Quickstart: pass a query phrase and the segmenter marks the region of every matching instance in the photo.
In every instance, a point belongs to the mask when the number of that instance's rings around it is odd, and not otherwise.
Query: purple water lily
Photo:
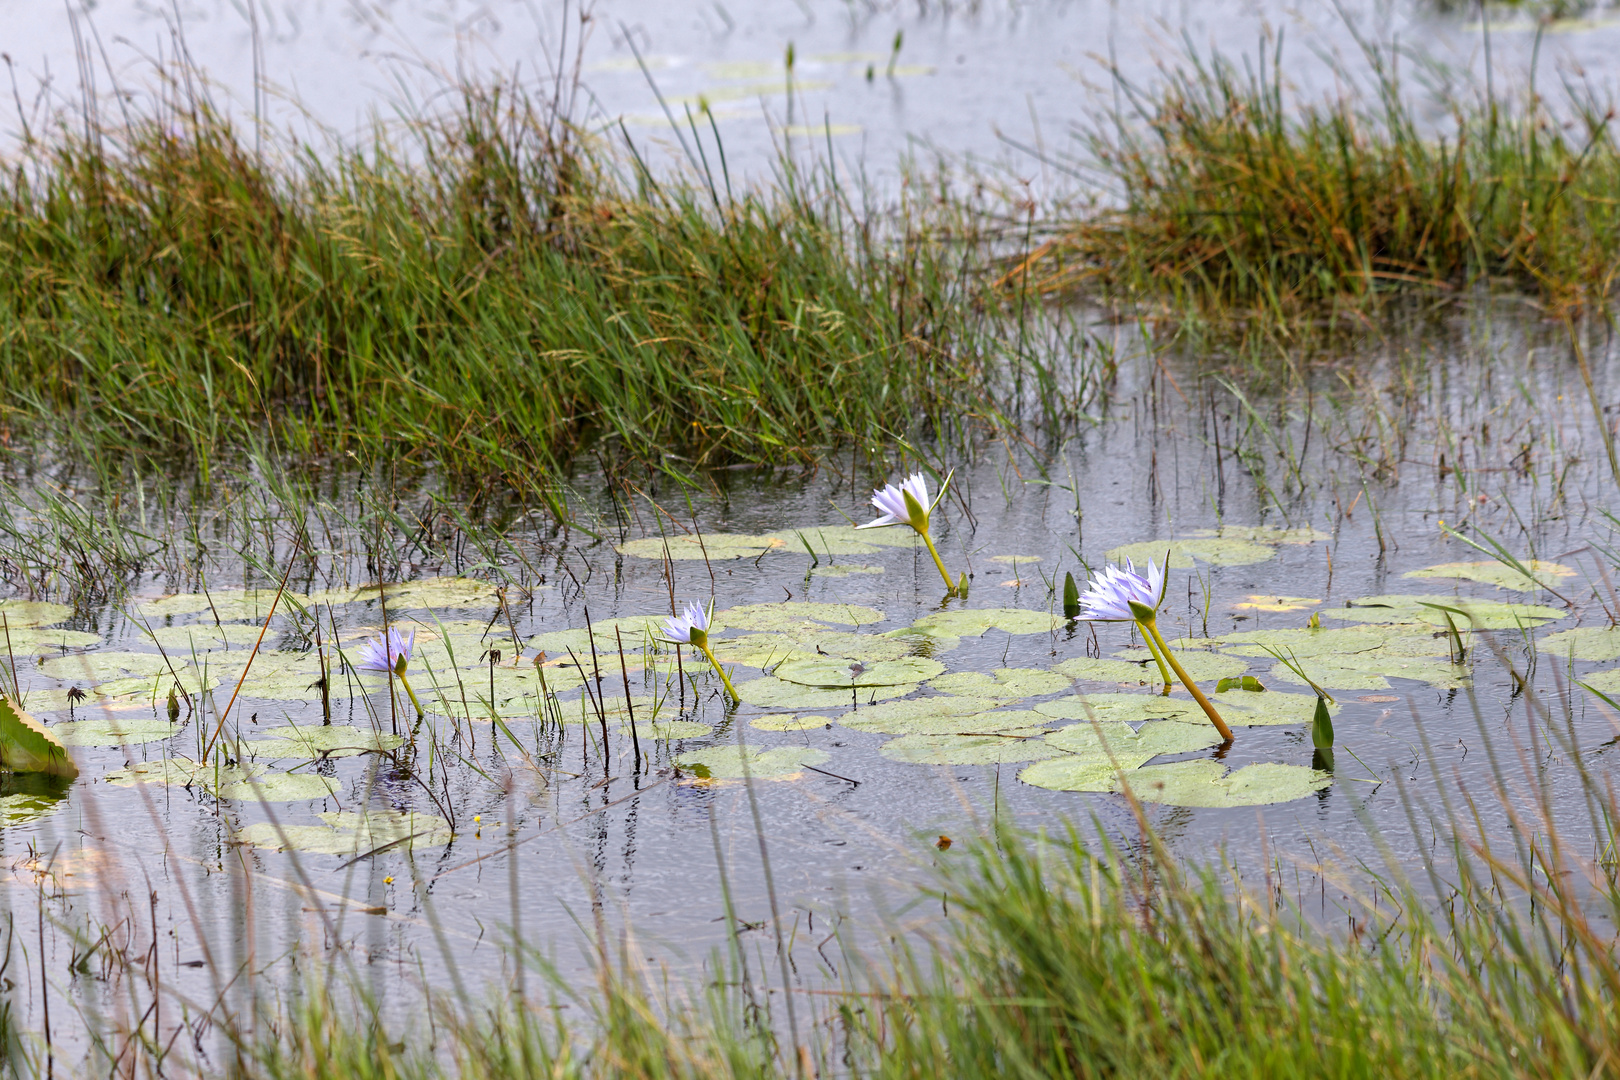
[[[1080,599],[1082,618],[1095,621],[1139,621],[1155,613],[1163,597],[1165,574],[1151,559],[1144,574],[1136,571],[1133,562],[1128,558],[1125,569],[1110,564],[1094,577]]]
[[[734,702],[740,703],[741,699],[727,674],[716,658],[708,642],[708,632],[712,616],[712,611],[694,602],[688,604],[682,614],[666,620],[664,630],[666,639],[675,644],[688,644],[698,649],[703,653],[719,676]]]
[[[401,661],[409,662],[414,648],[415,630],[407,636],[396,628],[390,628],[387,632],[365,641],[357,650],[359,659],[355,666],[359,670],[382,673],[397,672]]]
[[[864,529],[908,525],[922,538],[930,553],[950,595],[966,594],[966,579],[965,574],[959,584],[953,582],[930,537],[929,524],[931,515],[948,488],[950,480],[948,473],[938,495],[931,499],[926,481],[922,473],[913,473],[897,486],[892,483],[874,491],[870,503],[880,512],[878,518],[855,528]]]

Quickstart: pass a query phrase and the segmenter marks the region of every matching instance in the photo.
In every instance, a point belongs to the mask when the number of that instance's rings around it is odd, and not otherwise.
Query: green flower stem
[[[711,664],[723,683],[734,703],[741,704],[741,698],[724,670],[709,647],[705,644],[699,647]]]
[[[1224,740],[1232,742],[1233,736],[1231,730],[1205,696],[1190,678],[1171,652],[1156,626],[1156,620],[1149,619],[1141,624],[1157,643],[1159,648],[1178,677],[1206,714]]]
[[[407,680],[402,672],[396,672],[395,676],[403,687],[413,705],[416,710],[418,719],[422,719],[424,715],[424,710]]]
[[[948,592],[952,595],[956,595],[957,589],[950,576],[927,531],[923,530],[917,530],[924,542],[935,564],[943,579]]]
[[[1172,684],[1172,676],[1166,665],[1164,658],[1155,642],[1154,635],[1148,631],[1146,624],[1138,622],[1138,626],[1143,628],[1144,641],[1153,657],[1161,673],[1161,677],[1167,692]]]

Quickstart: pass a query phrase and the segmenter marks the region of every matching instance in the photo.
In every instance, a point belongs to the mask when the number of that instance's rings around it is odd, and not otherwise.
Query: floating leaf
[[[859,688],[913,684],[932,678],[945,670],[944,665],[935,660],[919,657],[906,657],[897,660],[879,661],[869,664],[837,658],[822,658],[790,661],[777,666],[773,671],[775,678],[802,685],[825,688]]]
[[[60,741],[33,717],[6,698],[0,696],[0,767],[16,773],[37,773],[68,778],[78,776],[77,766]]]
[[[34,628],[20,628],[13,626],[8,635],[0,635],[0,654],[9,647],[9,652],[14,656],[40,656],[101,644],[101,638],[93,633],[48,627]]]
[[[987,609],[960,609],[932,613],[919,618],[913,625],[912,630],[943,637],[977,637],[992,629],[1014,634],[1048,633],[1063,626],[1062,618],[1046,612],[1021,609],[991,608]]]
[[[1217,680],[1242,674],[1249,668],[1247,661],[1234,656],[1223,655],[1199,649],[1185,649],[1173,643],[1172,649],[1177,660],[1192,679],[1199,682]],[[1158,682],[1159,671],[1147,649],[1123,649],[1115,655],[1133,662],[1142,663],[1142,668],[1153,682]]]
[[[694,721],[677,719],[655,721],[643,719],[638,711],[635,727],[636,737],[663,740],[675,740],[701,737],[711,734],[713,729],[710,725]],[[621,734],[629,736],[631,729],[627,722],[621,726]]]
[[[1330,535],[1310,527],[1286,528],[1271,526],[1247,526],[1225,525],[1215,530],[1197,530],[1192,534],[1199,537],[1216,536],[1226,539],[1234,539],[1269,544],[1302,544],[1331,539]]]
[[[1149,694],[1099,693],[1067,697],[1036,704],[1033,710],[1054,719],[1129,722],[1165,718],[1172,719],[1202,714],[1195,702],[1188,699],[1163,697]]]
[[[626,649],[640,649],[650,641],[657,643],[662,641],[665,617],[643,615],[592,621],[592,627],[599,656],[603,650],[612,650],[616,659],[618,644],[621,638]],[[589,663],[592,637],[583,626],[575,629],[546,632],[531,638],[527,645],[530,649],[544,652],[552,659],[565,657],[571,648],[583,663]],[[711,634],[719,632],[722,625],[711,626]]]
[[[1034,564],[1043,561],[1040,555],[999,555],[991,557],[989,561],[993,563],[1010,565],[1025,564]]]
[[[856,575],[882,574],[885,568],[879,566],[849,563],[839,563],[837,564],[826,564],[813,567],[810,572],[812,576],[819,577],[840,578]]]
[[[1314,717],[1318,699],[1315,694],[1301,694],[1274,690],[1258,693],[1242,690],[1235,690],[1213,695],[1212,702],[1230,726],[1267,726],[1308,725]],[[1330,705],[1330,711],[1337,712],[1338,705]]]
[[[716,655],[722,662],[738,663],[753,667],[767,668],[791,660],[811,660],[827,657],[857,660],[867,663],[900,659],[913,654],[914,643],[884,635],[849,633],[819,627],[807,634],[753,634],[710,641]]]
[[[168,757],[155,760],[135,762],[124,768],[110,771],[101,778],[103,782],[119,787],[127,787],[142,783],[163,783],[188,787],[196,784],[207,790],[244,780],[253,772],[249,768],[219,764],[209,765],[196,762],[184,757]]]
[[[1038,728],[991,734],[966,735],[946,734],[909,734],[882,744],[879,752],[890,760],[910,764],[939,765],[972,765],[1028,762],[1053,757],[1061,753],[1040,738],[1041,732]]]
[[[750,723],[756,729],[770,731],[796,731],[820,729],[831,726],[832,721],[828,717],[812,715],[776,714],[756,718]]]
[[[248,590],[235,589],[217,590],[207,593],[178,594],[138,604],[137,611],[150,618],[162,618],[206,612],[221,621],[262,621],[268,616],[278,592],[272,588]],[[276,606],[277,614],[284,614],[297,605],[306,605],[310,598],[287,589]]]
[[[401,611],[417,609],[436,609],[456,607],[488,607],[498,603],[498,588],[491,583],[465,577],[432,577],[391,585],[376,591],[385,597],[389,607]]]
[[[1462,598],[1444,594],[1387,594],[1357,598],[1343,608],[1324,608],[1320,614],[1337,619],[1381,623],[1425,623],[1443,627],[1445,619],[1440,611],[1421,605],[1431,603],[1462,609],[1469,614],[1468,626],[1476,630],[1516,629],[1519,625],[1532,626],[1563,618],[1565,613],[1557,609],[1544,606]]]
[[[854,703],[863,704],[905,696],[917,689],[916,683],[887,686],[864,687],[857,690],[826,689],[801,685],[768,676],[739,684],[736,689],[743,701],[766,708],[800,710],[849,708]]]
[[[71,779],[35,773],[7,775],[0,779],[0,827],[23,825],[43,819],[63,807],[72,783]]]
[[[404,744],[404,739],[396,735],[344,725],[322,726],[311,725],[302,727],[286,726],[264,730],[261,739],[241,743],[242,752],[264,759],[289,758],[347,757],[370,751],[390,750]]]
[[[1156,756],[1191,752],[1220,744],[1223,740],[1211,724],[1169,720],[1156,720],[1143,723],[1133,731],[1127,724],[1116,721],[1092,723],[1084,722],[1066,726],[1046,736],[1050,744],[1071,754],[1107,761],[1110,753],[1123,764],[1130,760],[1132,769]]]
[[[195,694],[216,688],[220,683],[220,679],[211,675],[205,679],[200,670],[193,668],[186,668],[179,671],[177,678],[166,671],[154,676],[132,676],[98,684],[93,688],[98,695],[111,698],[127,697],[148,700],[166,697],[171,688],[177,688],[180,693]]]
[[[1158,683],[1159,673],[1150,660],[1146,663],[1116,659],[1080,657],[1067,660],[1054,666],[1053,671],[1073,679],[1101,682],[1145,684],[1150,681]]]
[[[1223,645],[1230,646],[1227,651],[1236,655],[1258,657],[1271,655],[1266,648],[1301,658],[1322,655],[1338,656],[1377,649],[1388,640],[1389,634],[1372,630],[1338,628],[1320,629],[1294,628],[1248,631],[1225,635],[1217,640]]]
[[[1620,659],[1620,628],[1605,626],[1600,627],[1594,626],[1563,631],[1549,635],[1539,641],[1539,650],[1555,657],[1586,661],[1609,661]]]
[[[740,779],[746,774],[753,779],[779,779],[798,775],[806,765],[820,765],[829,759],[824,750],[804,747],[780,747],[762,751],[750,748],[745,757],[740,746],[731,744],[681,753],[675,757],[676,764],[684,768],[701,766],[708,770],[708,775],[713,778]]]
[[[338,780],[306,772],[261,772],[221,787],[217,793],[220,798],[246,801],[271,802],[310,801],[327,799],[340,788]]]
[[[893,734],[924,733],[938,734],[1028,726],[1042,721],[1026,719],[1027,713],[1010,714],[1001,722],[982,720],[1003,702],[995,700],[947,696],[931,696],[862,706],[839,716],[839,724],[855,730]]]
[[[1533,573],[1534,579],[1528,578],[1520,571],[1495,559],[1483,561],[1446,563],[1405,573],[1402,577],[1424,579],[1456,579],[1476,581],[1516,591],[1531,592],[1547,587],[1557,588],[1560,580],[1576,576],[1576,570],[1562,564],[1537,560],[1524,560],[1523,565]]]
[[[1071,688],[1072,679],[1060,670],[1051,671],[1035,668],[998,668],[989,673],[977,672],[955,672],[933,679],[928,685],[938,692],[960,696],[1009,701],[1061,692]]]
[[[212,622],[152,628],[152,638],[177,661],[176,666],[180,666],[179,660],[189,660],[193,649],[197,652],[225,649],[238,646],[250,647],[259,640],[262,626],[238,623],[213,624]],[[272,629],[264,634],[264,645],[268,647],[274,643],[279,634]]]
[[[880,623],[886,619],[884,613],[873,608],[849,604],[784,601],[777,603],[747,604],[725,610],[717,614],[717,620],[728,628],[758,631],[791,631],[800,629],[807,623],[824,623],[859,626]],[[812,632],[817,628],[807,628]]]
[[[1321,599],[1274,595],[1260,595],[1250,594],[1245,602],[1234,603],[1232,607],[1237,610],[1251,610],[1267,612],[1288,612],[1306,610],[1321,603]]]
[[[1017,778],[1028,784],[1051,790],[1101,793],[1115,791],[1117,783],[1117,776],[1124,763],[1117,765],[1109,761],[1063,754],[1037,762],[1020,771]]]
[[[68,606],[56,603],[9,598],[0,601],[0,616],[4,616],[4,624],[14,630],[25,628],[49,626],[70,617],[74,609]],[[4,637],[0,637],[1,645]]]
[[[649,537],[620,544],[614,549],[624,555],[660,561],[665,558],[666,550],[669,558],[675,560],[705,560],[716,562],[742,558],[753,559],[770,551],[786,547],[786,541],[776,536],[715,533],[663,537]]]
[[[1167,541],[1149,541],[1124,545],[1108,551],[1105,556],[1109,561],[1123,565],[1128,558],[1140,567],[1150,561],[1176,569],[1192,568],[1194,560],[1214,565],[1250,565],[1271,559],[1276,554],[1273,547],[1238,538],[1210,536]]]
[[[822,557],[875,554],[882,548],[872,535],[883,530],[871,530],[859,532],[849,526],[812,526],[803,529],[782,531],[769,535],[773,539],[781,541],[780,550],[803,551],[807,543],[815,556]]]
[[[1301,658],[1298,663],[1309,681],[1330,690],[1372,690],[1389,689],[1391,685],[1384,676],[1419,680],[1441,688],[1460,688],[1470,684],[1467,667],[1436,659],[1387,656],[1374,652],[1331,658]],[[1297,685],[1310,685],[1286,665],[1279,662],[1271,668],[1271,677]]]
[[[131,674],[136,675],[152,676],[169,670],[171,661],[175,671],[183,670],[189,662],[183,657],[171,657],[169,662],[159,653],[103,650],[67,655],[44,661],[39,668],[43,673],[53,678],[65,681],[97,682]]]
[[[50,729],[64,746],[110,746],[128,744],[132,745],[161,741],[170,737],[179,729],[165,719],[132,717],[91,719],[58,723]]]
[[[1143,802],[1192,807],[1243,807],[1276,804],[1303,798],[1332,784],[1330,774],[1299,766],[1271,763],[1254,764],[1228,774],[1221,762],[1199,759],[1149,767],[1129,773],[1126,778],[1134,795]]]
[[[381,848],[394,852],[443,846],[451,841],[453,833],[449,822],[436,815],[376,809],[357,812],[328,812],[317,815],[326,825],[320,826],[277,825],[267,822],[254,823],[236,835],[239,840],[265,849],[335,855],[364,855]]]

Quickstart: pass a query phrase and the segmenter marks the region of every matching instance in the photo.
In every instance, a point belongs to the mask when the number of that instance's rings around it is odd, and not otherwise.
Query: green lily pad
[[[592,626],[599,660],[606,664],[603,652],[612,651],[616,665],[618,644],[621,639],[626,650],[641,649],[649,643],[661,644],[667,617],[640,615],[593,621]],[[551,660],[566,657],[570,649],[583,663],[590,664],[591,636],[584,627],[546,632],[531,638],[527,644],[528,649],[546,653]],[[716,633],[724,627],[712,626],[710,633]]]
[[[199,593],[179,594],[140,603],[136,610],[150,618],[162,618],[206,612],[222,621],[265,621],[276,598],[278,590],[271,588],[250,590],[232,589],[214,590],[207,594]],[[287,589],[276,609],[279,614],[291,610],[292,604],[307,605],[309,597]]]
[[[244,801],[271,802],[309,801],[327,799],[340,788],[339,782],[335,779],[306,772],[261,772],[223,786],[217,792],[219,798]]]
[[[165,783],[180,786],[187,786],[200,781],[205,788],[210,788],[217,774],[222,783],[231,783],[246,778],[248,770],[238,767],[206,766],[184,757],[168,757],[160,759],[132,763],[126,767],[107,772],[102,778],[103,782],[116,787],[129,787],[141,783]]]
[[[456,607],[490,607],[498,602],[498,587],[486,581],[461,577],[432,577],[389,585],[382,589],[372,589],[373,598],[380,594],[391,610],[403,611],[425,609],[433,610]]]
[[[802,685],[824,688],[858,688],[915,684],[941,674],[946,668],[938,661],[921,657],[907,657],[899,659],[863,664],[839,658],[823,658],[788,661],[776,667],[772,673],[778,679]]]
[[[1270,656],[1265,647],[1272,648],[1286,656],[1291,654],[1297,657],[1332,656],[1364,652],[1381,647],[1390,635],[1374,630],[1300,627],[1249,631],[1225,635],[1218,640],[1231,653],[1242,656],[1259,657]]]
[[[1534,575],[1534,579],[1495,559],[1483,561],[1446,563],[1405,573],[1402,577],[1422,579],[1455,579],[1476,581],[1516,591],[1533,592],[1549,586],[1556,589],[1562,580],[1576,576],[1577,570],[1562,564],[1537,560],[1525,560],[1523,564]]]
[[[1022,609],[1000,608],[960,609],[931,613],[916,620],[910,630],[940,637],[977,637],[992,629],[1014,634],[1048,633],[1062,627],[1064,620],[1047,612]]]
[[[828,760],[828,754],[822,750],[804,747],[779,747],[767,750],[748,749],[746,758],[739,746],[733,744],[685,752],[676,756],[676,764],[684,768],[703,765],[711,778],[740,779],[746,775],[756,779],[775,779],[795,775],[807,765],[820,765]]]
[[[1148,664],[1117,659],[1080,657],[1067,660],[1054,666],[1053,670],[1072,679],[1103,682],[1141,684],[1149,682],[1158,683],[1160,674],[1150,660]]]
[[[715,533],[663,537],[647,537],[618,545],[615,550],[627,556],[662,561],[667,553],[671,560],[705,560],[716,562],[745,558],[752,559],[771,551],[785,548],[785,541],[776,536]]]
[[[738,637],[711,640],[710,645],[716,656],[723,664],[733,664],[764,669],[792,660],[814,659],[822,656],[813,647],[800,644],[793,635],[779,634],[749,634]],[[901,645],[901,655],[908,651]]]
[[[1332,781],[1330,774],[1305,767],[1273,763],[1257,763],[1228,774],[1220,762],[1200,759],[1173,763],[1133,771],[1124,778],[1137,798],[1144,802],[1191,807],[1246,807],[1275,804],[1303,798],[1330,785]]]
[[[1275,547],[1239,538],[1209,536],[1167,541],[1150,541],[1128,544],[1109,550],[1105,556],[1109,561],[1123,565],[1128,558],[1139,567],[1144,567],[1149,561],[1177,569],[1192,568],[1194,560],[1217,566],[1257,564],[1275,556]]]
[[[992,563],[1008,565],[1029,564],[1034,564],[1042,561],[1042,557],[1038,555],[998,555],[988,559]]]
[[[50,729],[64,746],[106,746],[144,744],[167,739],[178,731],[179,727],[164,719],[131,717],[122,718],[90,719],[57,723]]]
[[[1061,692],[1071,689],[1072,679],[1064,673],[1035,668],[998,668],[989,673],[979,672],[955,672],[933,679],[929,684],[930,688],[942,693],[968,697],[1009,701]]]
[[[33,774],[14,774],[6,778],[0,789],[5,794],[0,794],[0,828],[27,824],[44,819],[63,807],[66,803],[69,783],[59,778]]]
[[[1177,719],[1203,715],[1197,704],[1189,699],[1165,697],[1151,694],[1098,693],[1086,695],[1076,695],[1036,704],[1033,710],[1054,719],[1130,723],[1153,719]]]
[[[1193,752],[1221,743],[1220,736],[1210,724],[1166,720],[1146,722],[1134,731],[1122,722],[1072,724],[1048,735],[1047,742],[1063,753],[1040,766],[1021,771],[1020,779],[1035,786],[1058,790],[1102,792],[1115,790],[1118,771],[1138,768],[1159,755]]]
[[[4,619],[4,624],[13,630],[47,626],[58,623],[72,615],[73,609],[68,606],[56,603],[9,598],[0,601],[0,614]]]
[[[1541,652],[1562,659],[1571,659],[1583,661],[1609,661],[1620,659],[1620,628],[1604,626],[1592,626],[1557,632],[1540,640],[1538,647]]]
[[[1173,654],[1191,679],[1200,682],[1213,681],[1243,674],[1249,666],[1247,661],[1238,657],[1224,655],[1197,648],[1188,649],[1172,644]],[[1121,650],[1115,655],[1128,661],[1137,663],[1148,661],[1142,666],[1151,682],[1157,683],[1159,678],[1158,668],[1147,648]]]
[[[790,553],[805,553],[806,542],[818,558],[841,556],[875,554],[884,546],[874,542],[872,534],[882,530],[857,531],[850,526],[814,526],[796,530],[785,530],[769,535],[781,542],[780,551]]]
[[[785,601],[778,603],[747,604],[725,610],[716,616],[728,628],[758,631],[790,631],[798,629],[806,623],[825,623],[856,626],[876,624],[886,620],[884,613],[873,608],[849,604]]]
[[[1520,625],[1535,626],[1564,617],[1564,612],[1551,607],[1462,598],[1446,594],[1387,594],[1359,598],[1342,608],[1323,608],[1322,616],[1343,620],[1378,623],[1425,623],[1435,626],[1445,626],[1445,614],[1423,603],[1439,604],[1467,611],[1469,618],[1453,614],[1459,629],[1491,630],[1514,629]]]
[[[152,700],[166,698],[170,690],[174,689],[183,694],[195,694],[214,689],[220,685],[221,680],[211,675],[205,679],[200,671],[194,668],[186,668],[179,671],[177,678],[166,671],[154,676],[131,676],[97,684],[93,689],[97,695],[110,698],[134,698]]]
[[[1209,695],[1212,704],[1231,727],[1309,725],[1313,718],[1317,699],[1315,694],[1302,694],[1271,690],[1256,692],[1241,690],[1230,691]],[[1335,703],[1329,705],[1330,715],[1338,712],[1339,706]]]
[[[227,650],[237,647],[250,648],[256,643],[263,628],[258,625],[238,623],[199,623],[176,626],[153,627],[152,638],[179,664],[180,659],[189,660],[193,651]],[[270,647],[279,635],[274,629],[264,633],[264,647]]]
[[[694,721],[676,719],[652,721],[642,719],[638,711],[636,726],[636,737],[641,738],[648,738],[660,740],[674,740],[703,737],[712,733],[712,726]],[[621,725],[621,733],[627,736],[631,733],[628,723]]]
[[[61,652],[67,649],[78,649],[101,644],[101,638],[93,633],[48,627],[32,628],[21,628],[13,627],[8,635],[0,635],[0,650],[8,649],[13,656],[45,656]]]
[[[1116,790],[1118,773],[1125,765],[1083,756],[1059,754],[1054,757],[1034,763],[1019,772],[1018,778],[1025,783],[1050,790],[1104,793]]]
[[[1579,680],[1593,689],[1612,697],[1620,694],[1620,668],[1614,668],[1588,674]]]
[[[900,763],[934,765],[970,765],[1029,762],[1055,756],[1061,753],[1040,738],[1041,731],[1037,728],[990,734],[965,735],[953,734],[910,734],[887,742],[880,747],[880,753],[886,758]]]
[[[759,730],[772,731],[796,731],[821,729],[831,726],[832,721],[828,717],[813,715],[778,714],[754,718],[750,725]]]
[[[919,734],[934,735],[973,735],[1043,727],[1050,718],[1030,710],[996,710],[994,701],[940,696],[870,706],[845,713],[838,720],[841,725],[852,730],[899,735]]]
[[[1199,537],[1217,536],[1224,539],[1245,541],[1268,544],[1302,544],[1332,539],[1329,534],[1310,527],[1288,528],[1272,526],[1245,526],[1225,525],[1215,530],[1196,530],[1192,535]]]
[[[1426,624],[1420,631],[1410,633],[1396,632],[1407,628],[1397,625],[1384,628],[1386,632],[1383,643],[1376,649],[1358,655],[1368,658],[1377,657],[1449,657],[1451,653],[1449,634],[1432,628]],[[1460,626],[1459,631],[1463,633],[1465,643],[1469,641],[1468,631]]]
[[[884,572],[884,568],[880,566],[850,563],[840,563],[836,564],[824,564],[812,567],[810,573],[815,577],[841,578],[857,575],[867,575],[880,574]]]
[[[256,823],[237,833],[238,840],[266,849],[332,855],[363,855],[385,846],[391,853],[442,846],[454,838],[449,822],[437,815],[374,809],[358,812],[328,812],[317,815],[325,824],[320,826],[278,825],[267,822]]]
[[[44,661],[40,666],[41,672],[53,678],[65,681],[99,682],[129,674],[152,676],[169,670],[169,662],[157,652],[134,652],[103,650],[67,655]],[[170,656],[174,669],[183,671],[188,662],[185,657]]]
[[[347,757],[370,751],[390,750],[404,744],[401,736],[344,725],[321,726],[311,725],[302,727],[286,726],[265,730],[260,739],[241,743],[242,752],[264,759],[289,758]]]
[[[854,701],[864,705],[871,701],[880,701],[906,696],[917,689],[918,684],[913,683],[890,686],[873,686],[852,690],[829,689],[807,686],[769,676],[737,684],[738,695],[747,703],[773,709],[803,710],[826,709],[848,709]]]
[[[1331,658],[1300,658],[1299,665],[1309,679],[1328,690],[1378,690],[1391,688],[1386,676],[1419,680],[1440,688],[1458,688],[1470,685],[1467,668],[1438,659],[1388,656],[1375,652]],[[1309,685],[1286,665],[1279,663],[1270,668],[1273,679],[1298,685]]]
[[[0,767],[15,773],[35,773],[67,778],[78,776],[77,766],[55,734],[7,698],[0,697]]]

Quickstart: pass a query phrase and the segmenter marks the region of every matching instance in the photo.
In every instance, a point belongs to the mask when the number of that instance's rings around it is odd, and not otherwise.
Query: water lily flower
[[[415,630],[408,635],[391,626],[386,633],[364,641],[357,651],[359,659],[354,666],[358,670],[389,674],[398,679],[408,695],[420,718],[424,711],[406,677],[406,670],[414,649]]]
[[[664,634],[666,640],[674,644],[689,644],[701,650],[719,677],[734,702],[741,703],[741,698],[708,644],[708,629],[711,623],[712,611],[694,602],[688,604],[681,615],[671,617],[665,621]]]
[[[871,503],[879,512],[878,518],[855,528],[864,529],[906,525],[912,528],[923,540],[945,583],[948,593],[954,595],[961,591],[959,585],[953,582],[931,539],[929,532],[930,516],[947,491],[952,474],[947,475],[938,494],[931,501],[925,477],[920,473],[913,473],[897,486],[892,483],[874,491]]]
[[[1140,627],[1148,647],[1159,667],[1163,682],[1169,686],[1171,668],[1225,740],[1233,740],[1231,730],[1174,656],[1156,626],[1156,614],[1165,594],[1165,571],[1149,561],[1145,574],[1137,572],[1128,558],[1125,569],[1110,564],[1092,579],[1080,600],[1084,619],[1095,621],[1132,621]]]

